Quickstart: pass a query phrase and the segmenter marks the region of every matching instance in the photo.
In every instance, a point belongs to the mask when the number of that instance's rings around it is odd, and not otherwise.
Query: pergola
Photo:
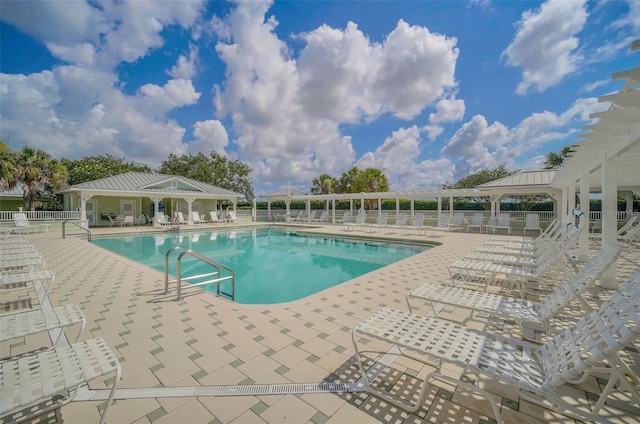
[[[612,74],[612,80],[626,80],[625,84],[619,92],[599,97],[598,102],[610,102],[609,110],[591,114],[589,118],[598,119],[598,122],[584,127],[588,132],[581,135],[582,140],[572,145],[572,152],[551,182],[551,186],[561,190],[566,201],[562,203],[564,215],[575,206],[575,195],[576,191],[582,194],[581,198],[588,199],[588,195],[593,192],[602,194],[602,243],[608,243],[617,240],[617,200],[619,191],[627,198],[627,205],[631,204],[632,193],[640,193],[640,66]],[[615,264],[602,277],[603,285],[615,289],[618,285],[615,279],[617,270]],[[588,247],[588,232],[583,232],[580,242],[580,257],[586,258]],[[587,217],[589,216],[589,201],[582,201],[580,207]],[[631,51],[640,50],[640,39],[631,44]]]

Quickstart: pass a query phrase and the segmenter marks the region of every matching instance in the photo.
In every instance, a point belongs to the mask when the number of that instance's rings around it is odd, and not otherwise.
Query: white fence
[[[75,220],[79,220],[81,215],[81,211],[22,211],[27,217],[28,221],[52,221]],[[13,222],[13,214],[17,211],[0,211],[0,221],[9,221]]]

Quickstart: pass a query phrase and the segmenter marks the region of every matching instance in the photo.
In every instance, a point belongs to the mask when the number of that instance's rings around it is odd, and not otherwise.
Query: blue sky
[[[611,73],[638,66],[638,55],[629,51],[631,41],[640,37],[640,0],[613,1],[553,0],[542,2],[518,1],[277,1],[225,2],[175,1],[144,2],[20,1],[0,1],[0,138],[16,150],[27,144],[60,157],[76,159],[91,155],[108,154],[157,167],[168,155],[215,151],[251,164],[257,195],[290,186],[307,191],[313,178],[324,172],[336,176],[353,166],[382,168],[393,190],[431,189],[478,171],[505,163],[510,169],[540,169],[546,153],[577,141],[590,113],[607,109],[608,104],[598,102],[596,97],[619,90],[623,81],[610,81]]]

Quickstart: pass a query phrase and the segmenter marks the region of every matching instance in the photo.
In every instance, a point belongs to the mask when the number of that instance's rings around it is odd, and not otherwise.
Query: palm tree
[[[352,188],[352,192],[356,193],[359,192],[365,192],[369,193],[374,192],[385,192],[389,190],[389,184],[386,177],[381,170],[374,168],[366,168],[358,173],[353,182]],[[377,205],[376,200],[367,201],[369,208],[375,208]]]
[[[23,186],[23,198],[25,202],[25,206],[31,211],[35,210],[35,202],[42,194],[47,193],[53,194],[53,192],[65,186],[67,182],[67,170],[60,162],[54,159],[47,153],[41,150],[32,148],[28,146],[24,146],[20,151],[15,154],[14,171],[3,178],[7,187],[11,189],[17,186]]]
[[[312,186],[310,190],[312,194],[327,194],[334,193],[337,185],[335,178],[326,173],[322,173],[319,177],[312,179]]]
[[[0,141],[0,190],[6,190],[9,186],[9,181],[13,179],[15,174],[15,155],[4,141]]]
[[[563,165],[564,160],[571,152],[571,146],[566,146],[561,149],[560,153],[554,152],[550,152],[548,153],[544,162],[544,169],[554,169],[558,168]]]

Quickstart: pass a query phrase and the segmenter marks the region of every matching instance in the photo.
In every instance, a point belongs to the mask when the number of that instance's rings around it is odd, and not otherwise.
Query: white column
[[[307,219],[308,222],[310,222],[310,213],[311,211],[310,200],[308,197],[306,200]]]
[[[584,227],[579,239],[579,255],[578,259],[583,262],[589,261],[589,236],[590,214],[590,193],[589,174],[586,175],[582,174],[580,181],[580,210],[584,213],[580,220],[580,224]]]
[[[86,212],[86,202],[92,198],[92,195],[87,195],[81,194],[81,196],[80,201],[81,199],[80,207],[81,215],[80,220],[80,224],[83,228],[87,228],[88,230],[88,222]],[[95,211],[96,213],[96,221],[98,218],[97,211]]]
[[[605,160],[602,165],[602,244],[604,245],[617,240],[617,183],[616,179],[617,173],[617,157],[614,156]],[[604,274],[601,278],[601,284],[603,288],[616,289],[620,286],[616,279],[617,269],[615,261]]]
[[[625,200],[626,204],[625,213],[626,211],[625,218],[625,223],[632,216],[633,210],[633,192],[631,191],[625,191],[621,194]]]
[[[410,201],[410,213],[412,218],[414,215],[415,207],[414,209],[414,204],[415,200],[412,198]]]
[[[193,198],[185,198],[184,200],[187,202],[188,206],[188,216],[186,219],[188,223],[189,224],[193,224],[192,211],[192,203],[193,203],[195,199]]]
[[[453,214],[454,207],[453,200],[453,196],[449,196],[449,211],[450,219],[452,218]]]
[[[268,220],[272,220],[271,207],[271,199],[269,198],[267,203],[268,219]]]
[[[335,217],[335,213],[336,203],[335,198],[331,200],[332,204],[332,223],[335,224],[336,222]]]
[[[572,211],[576,208],[576,184],[577,183],[573,182],[568,186],[568,199],[567,197],[568,210],[569,214],[573,217]]]
[[[252,221],[255,222],[257,221],[257,202],[256,198],[254,198],[252,204]]]
[[[442,200],[441,196],[438,196],[437,199],[437,212],[436,219],[439,219],[440,213],[441,215],[442,204]]]
[[[564,227],[568,222],[569,218],[568,216],[569,212],[568,207],[568,187],[566,186],[562,188],[561,205],[560,209],[561,217],[561,221]]]
[[[159,212],[158,204],[161,202],[163,198],[161,197],[150,197],[150,198],[154,204],[154,214],[153,219],[154,227],[158,227],[161,226],[157,223],[157,219]]]

